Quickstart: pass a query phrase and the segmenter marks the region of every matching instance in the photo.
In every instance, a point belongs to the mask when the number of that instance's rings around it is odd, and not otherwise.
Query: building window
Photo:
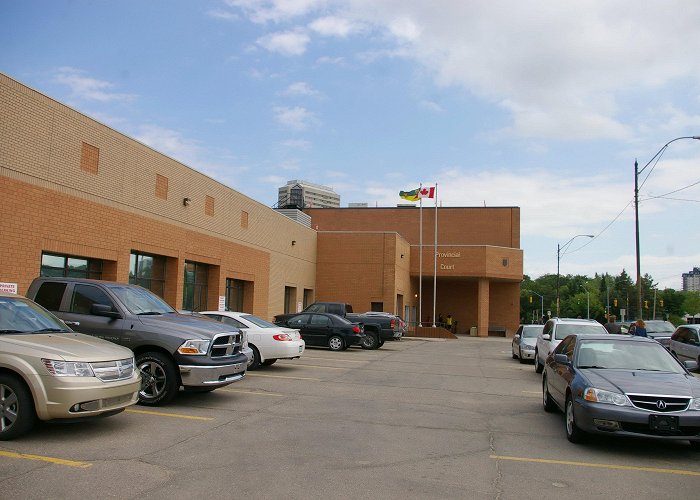
[[[56,254],[42,253],[40,275],[46,277],[74,277],[96,279],[101,279],[102,275],[102,261],[100,260]]]
[[[165,287],[165,278],[166,258],[162,256],[144,254],[136,252],[132,252],[130,256],[129,283],[139,285],[150,290],[161,297],[164,297]]]
[[[247,211],[242,211],[241,214],[241,218],[240,222],[241,228],[248,228],[249,219],[249,215]]]
[[[244,303],[245,281],[241,280],[226,278],[226,309],[230,311],[235,311],[240,312],[244,311]]]
[[[191,261],[185,261],[184,272],[183,309],[191,311],[202,311],[207,309],[208,283],[208,265]]]
[[[168,178],[159,174],[156,174],[156,179],[155,196],[162,199],[167,200],[168,192]]]
[[[313,290],[309,289],[304,289],[303,304],[303,308],[306,309],[313,301]]]
[[[98,173],[99,154],[99,150],[98,148],[84,142],[82,144],[81,152],[80,167],[83,171],[94,174]]]
[[[207,195],[205,199],[205,214],[209,216],[213,216],[214,214],[214,198],[210,196]]]
[[[371,311],[374,312],[383,312],[383,302],[371,302]]]

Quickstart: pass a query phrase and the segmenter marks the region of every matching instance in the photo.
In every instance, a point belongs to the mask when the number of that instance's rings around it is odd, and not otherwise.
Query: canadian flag
[[[418,198],[434,198],[435,196],[435,187],[423,187],[419,190],[418,194]]]

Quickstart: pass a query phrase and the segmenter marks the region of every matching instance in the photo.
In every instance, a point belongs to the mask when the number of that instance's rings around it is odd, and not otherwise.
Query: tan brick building
[[[418,308],[418,209],[311,209],[312,227],[305,226],[175,160],[164,155],[0,73],[0,283],[15,285],[22,294],[37,275],[72,275],[138,283],[163,296],[173,307],[199,310],[225,307],[251,312],[268,319],[281,312],[292,312],[315,300],[347,301],[360,311],[376,308],[412,317]],[[504,326],[511,334],[518,324],[519,282],[522,278],[522,252],[519,248],[519,210],[515,208],[444,208],[439,210],[438,310],[459,320],[459,331],[478,325],[480,336]],[[432,251],[426,246],[434,229],[432,212],[424,208],[423,317],[432,309]]]

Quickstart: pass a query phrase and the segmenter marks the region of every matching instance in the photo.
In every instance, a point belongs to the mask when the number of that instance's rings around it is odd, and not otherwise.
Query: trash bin
[[[470,336],[474,336],[474,337],[478,336],[478,330],[476,326],[472,326],[470,329]]]

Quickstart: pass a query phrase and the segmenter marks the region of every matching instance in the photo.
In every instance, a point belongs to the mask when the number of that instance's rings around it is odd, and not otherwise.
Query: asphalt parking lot
[[[531,365],[511,359],[510,340],[464,338],[449,341],[405,340],[387,343],[375,352],[352,348],[344,352],[309,348],[300,360],[280,361],[266,369],[250,372],[245,380],[208,394],[181,393],[170,406],[154,408],[136,406],[119,415],[105,419],[71,425],[41,424],[25,438],[0,443],[0,498],[241,498],[479,498],[502,499],[539,498],[696,498],[700,487],[700,456],[684,442],[667,444],[644,440],[594,439],[586,445],[572,445],[565,438],[563,416],[542,411],[540,379]]]

